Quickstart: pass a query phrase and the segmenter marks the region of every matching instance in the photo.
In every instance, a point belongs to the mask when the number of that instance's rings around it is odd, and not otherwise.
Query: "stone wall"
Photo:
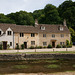
[[[39,59],[75,59],[75,54],[0,54],[0,61],[3,60],[16,60],[14,61],[19,60],[26,60]]]

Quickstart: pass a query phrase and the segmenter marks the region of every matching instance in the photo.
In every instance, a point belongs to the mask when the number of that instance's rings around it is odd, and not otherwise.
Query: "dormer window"
[[[0,30],[0,34],[1,36],[1,32]]]
[[[9,31],[8,30],[7,35],[11,35],[11,31]]]
[[[41,30],[46,30],[44,29],[46,28],[41,26]]]
[[[58,29],[61,31],[63,31],[63,27],[61,25]]]
[[[60,27],[60,31],[63,31],[63,27]]]

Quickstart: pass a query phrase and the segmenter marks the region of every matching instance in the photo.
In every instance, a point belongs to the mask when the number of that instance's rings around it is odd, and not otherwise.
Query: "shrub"
[[[7,49],[11,48],[10,47],[9,43],[7,46]]]
[[[57,45],[56,48],[61,48],[61,45]]]
[[[18,44],[17,43],[16,49],[20,49]]]
[[[2,44],[0,44],[0,50],[2,50]]]
[[[66,40],[66,46],[70,45],[69,44],[69,40]]]
[[[34,49],[36,47],[32,46],[28,49]]]
[[[47,48],[51,48],[53,47],[49,44]]]
[[[41,47],[43,46],[37,46],[34,48],[39,49],[43,48]]]
[[[62,45],[62,48],[66,48],[66,45]]]
[[[45,45],[43,48],[47,48]]]
[[[24,49],[24,44],[22,44],[21,47],[21,49]]]

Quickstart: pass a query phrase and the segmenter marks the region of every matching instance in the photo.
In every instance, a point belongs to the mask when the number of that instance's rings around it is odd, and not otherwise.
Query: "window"
[[[12,46],[12,42],[10,42],[10,46]]]
[[[61,37],[64,37],[64,34],[61,34]]]
[[[65,45],[65,42],[60,42],[60,45]]]
[[[20,33],[20,37],[24,37],[24,34],[22,33]]]
[[[55,34],[52,34],[52,37],[55,38]]]
[[[46,30],[44,29],[46,28],[41,26],[41,30]]]
[[[43,37],[46,37],[46,34],[43,34]]]
[[[31,45],[35,45],[35,41],[31,41]]]
[[[9,32],[6,34],[11,35],[11,31],[7,31]]]
[[[31,33],[31,37],[35,37],[35,34],[33,33]]]
[[[1,32],[0,30],[0,34],[1,36]]]
[[[47,42],[43,42],[43,46],[46,46],[47,44]]]

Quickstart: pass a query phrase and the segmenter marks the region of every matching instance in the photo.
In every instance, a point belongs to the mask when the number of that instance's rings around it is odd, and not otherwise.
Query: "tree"
[[[71,38],[72,42],[75,42],[75,31],[70,27],[69,29],[71,34]]]
[[[25,11],[19,11],[21,12],[12,13],[7,15],[7,17],[15,21],[16,24],[21,25],[34,25],[34,21],[33,16],[29,13]]]
[[[57,9],[54,5],[48,4],[47,4],[44,9],[45,15],[45,20],[46,18],[45,23],[50,24],[58,24],[60,21],[59,13],[58,13]]]

